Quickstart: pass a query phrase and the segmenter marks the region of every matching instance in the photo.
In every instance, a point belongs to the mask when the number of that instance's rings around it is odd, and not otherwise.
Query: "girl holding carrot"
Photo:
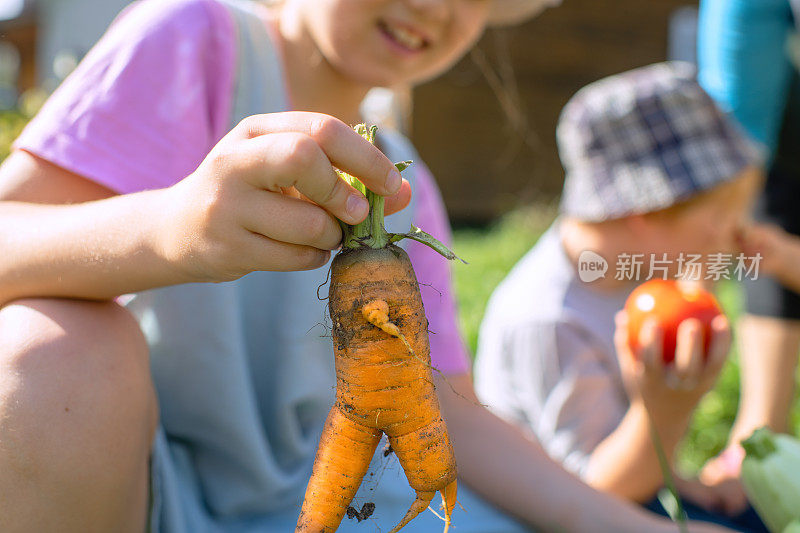
[[[391,162],[417,158],[407,140],[388,131],[376,140],[388,157],[346,126],[360,121],[359,104],[372,86],[409,86],[442,73],[471,47],[490,22],[519,22],[542,6],[534,0],[286,0],[275,6],[241,0],[141,0],[125,11],[25,130],[0,170],[0,373],[0,531],[43,531],[286,532],[295,525],[325,416],[333,402],[334,369],[321,300],[330,253],[341,241],[339,220],[353,225],[368,216],[364,196],[338,176],[333,167],[358,177],[370,190],[387,197],[388,229],[406,231],[412,221],[445,239],[449,231],[441,201],[429,172],[419,163],[404,182]],[[423,291],[434,364],[448,377],[435,379],[463,482],[474,489],[458,493],[469,515],[455,513],[459,532],[515,532],[530,527],[576,531],[672,531],[672,526],[611,497],[594,492],[551,462],[534,442],[475,402],[465,350],[457,334],[448,267],[432,252],[413,243],[405,247],[422,283],[442,291]],[[358,519],[376,521],[357,530],[388,530],[407,510],[411,492],[388,452],[379,448],[373,460],[380,481],[365,483],[340,531],[356,530]],[[422,513],[407,529],[428,532],[440,524],[432,513]]]

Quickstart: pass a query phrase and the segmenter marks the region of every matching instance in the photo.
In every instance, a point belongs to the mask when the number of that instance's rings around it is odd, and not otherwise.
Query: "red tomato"
[[[656,279],[643,283],[630,294],[624,306],[628,316],[628,326],[629,344],[635,356],[639,354],[639,333],[645,321],[652,316],[664,333],[663,346],[663,359],[666,365],[675,359],[677,330],[680,323],[689,318],[697,318],[704,326],[704,357],[708,357],[712,320],[722,312],[714,296],[706,290],[694,287],[688,288],[674,281]]]

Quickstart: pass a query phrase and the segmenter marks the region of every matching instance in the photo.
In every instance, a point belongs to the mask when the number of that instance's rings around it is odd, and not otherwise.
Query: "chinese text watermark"
[[[707,280],[711,281],[757,279],[762,258],[760,253],[752,256],[729,253],[694,254],[681,252],[677,257],[670,258],[667,254],[622,253],[617,256],[614,271],[614,279],[620,281],[645,281],[653,279],[667,279],[674,277],[692,281]],[[595,252],[586,250],[580,253],[578,261],[578,275],[582,282],[592,282],[605,277],[609,267],[608,260]]]

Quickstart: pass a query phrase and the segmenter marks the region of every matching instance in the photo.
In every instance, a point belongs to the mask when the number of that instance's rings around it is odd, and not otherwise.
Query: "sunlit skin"
[[[358,106],[369,89],[376,86],[389,87],[411,86],[436,76],[447,70],[471,48],[484,31],[490,6],[490,0],[286,0],[272,15],[285,42],[283,50],[292,103],[295,108],[329,113],[351,123],[358,123]],[[404,47],[391,34],[399,28],[422,42],[416,47]]]

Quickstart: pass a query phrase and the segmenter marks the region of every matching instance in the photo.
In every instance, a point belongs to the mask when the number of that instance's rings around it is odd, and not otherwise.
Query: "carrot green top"
[[[365,220],[355,225],[351,225],[340,221],[343,233],[342,248],[347,249],[354,249],[363,247],[376,248],[382,248],[406,238],[415,240],[432,248],[449,260],[460,259],[442,243],[429,234],[412,225],[410,231],[406,233],[388,233],[384,227],[384,198],[368,189],[356,178],[342,171],[337,171],[342,178],[366,196],[369,206],[369,214]],[[375,143],[376,125],[368,127],[364,124],[355,125],[355,130],[371,143]],[[394,163],[400,173],[411,165],[411,160]]]

